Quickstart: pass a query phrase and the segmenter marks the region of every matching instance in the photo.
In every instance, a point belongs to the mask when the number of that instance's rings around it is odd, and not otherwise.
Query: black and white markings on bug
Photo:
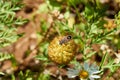
[[[72,36],[70,35],[63,37],[59,42],[60,45],[64,44],[68,42],[72,39]]]

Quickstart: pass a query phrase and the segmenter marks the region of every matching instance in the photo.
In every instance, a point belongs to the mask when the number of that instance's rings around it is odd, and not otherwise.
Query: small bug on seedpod
[[[73,39],[72,40],[72,35],[68,35],[64,36],[56,36],[50,43],[48,47],[48,55],[51,61],[52,61],[58,64],[68,64],[72,59],[73,61],[73,57],[74,58],[77,51],[77,45]]]
[[[64,37],[60,40],[59,39],[59,43],[60,45],[64,44],[68,42],[72,39],[72,36],[70,35],[68,35]]]

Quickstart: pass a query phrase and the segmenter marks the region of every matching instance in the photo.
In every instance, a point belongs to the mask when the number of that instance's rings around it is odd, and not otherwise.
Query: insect
[[[64,37],[59,41],[60,46],[61,45],[68,42],[73,38],[71,37],[73,36],[69,35]]]

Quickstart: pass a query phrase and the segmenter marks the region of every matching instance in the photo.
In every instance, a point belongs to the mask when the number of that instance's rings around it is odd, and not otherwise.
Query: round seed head
[[[72,40],[66,41],[64,43],[63,42],[61,46],[60,41],[63,40],[64,40],[65,36],[58,36],[60,37],[55,37],[51,42],[48,48],[48,55],[51,60],[56,63],[60,64],[64,64],[68,63],[74,58],[76,51],[77,46],[76,45],[74,41],[75,40],[70,39]],[[67,36],[67,38],[71,38],[71,36]]]

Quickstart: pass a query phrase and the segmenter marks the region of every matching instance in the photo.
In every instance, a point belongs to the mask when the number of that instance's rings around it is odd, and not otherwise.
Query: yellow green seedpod
[[[74,57],[76,53],[77,47],[77,46],[72,38],[72,36],[70,35],[66,35],[68,36],[59,36],[54,38],[51,42],[48,48],[48,55],[50,59],[54,62],[58,64],[66,64],[70,62]]]

